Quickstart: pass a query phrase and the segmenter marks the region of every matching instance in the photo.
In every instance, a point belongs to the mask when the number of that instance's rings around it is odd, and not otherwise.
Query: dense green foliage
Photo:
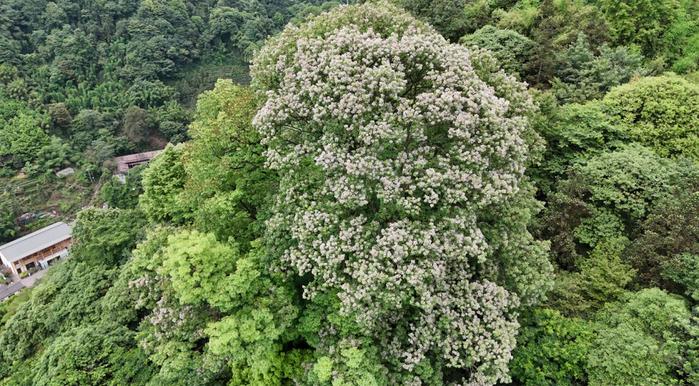
[[[604,97],[603,103],[611,118],[629,133],[631,138],[652,148],[662,156],[675,156],[679,155],[699,159],[699,86],[676,76],[664,76],[644,78],[615,88]]]
[[[656,384],[674,384],[679,379],[684,379],[690,384],[697,380],[695,373],[686,374],[696,363],[696,353],[691,352],[697,336],[696,325],[692,325],[692,317],[683,300],[656,289],[645,289],[625,297],[622,303],[609,307],[598,315],[597,319],[603,326],[596,337],[589,354],[588,365],[590,384],[609,385],[617,384],[620,380],[631,385]]]
[[[693,0],[513,0],[359,1],[360,5],[336,8],[334,2],[133,0],[102,2],[0,0],[0,209],[0,242],[22,235],[16,216],[78,191],[81,203],[58,208],[70,214],[89,200],[106,208],[84,208],[76,217],[70,259],[52,267],[40,284],[0,305],[0,385],[484,385],[697,385],[699,381],[699,80],[699,4]],[[165,148],[149,165],[132,170],[121,180],[110,175],[114,155]],[[78,173],[62,181],[52,173],[71,165]]]
[[[246,82],[247,63],[266,37],[281,29],[289,20],[320,12],[336,3],[325,1],[237,1],[135,0],[95,2],[30,0],[1,0],[0,5],[0,132],[0,183],[6,191],[11,177],[28,175],[29,181],[57,191],[61,183],[53,173],[65,167],[75,167],[79,179],[92,189],[110,181],[114,156],[162,148],[169,142],[176,144],[188,139],[187,127],[192,117],[192,104],[197,94],[212,87],[218,77],[235,77],[240,81]],[[39,194],[30,194],[37,199],[19,210],[0,207],[0,218],[15,218],[24,213],[54,210],[61,204],[61,198],[38,199]],[[86,195],[76,207],[58,207],[61,214],[73,217],[81,205],[96,204],[95,195]],[[112,201],[113,205],[124,206],[124,202]]]
[[[498,61],[502,69],[510,73],[520,75],[524,74],[524,65],[529,62],[533,53],[534,43],[532,40],[512,30],[502,30],[490,25],[487,25],[472,34],[464,36],[461,40],[461,43],[467,46],[483,48],[492,52]]]
[[[591,324],[580,319],[563,317],[558,311],[543,308],[536,310],[522,319],[525,325],[522,329],[518,338],[518,346],[512,366],[513,377],[525,385],[574,385],[584,383],[586,379],[586,373],[585,368],[588,355],[595,333]]]

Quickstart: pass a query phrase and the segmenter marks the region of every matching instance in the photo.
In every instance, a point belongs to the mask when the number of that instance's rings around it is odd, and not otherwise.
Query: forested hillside
[[[163,148],[165,144],[185,141],[196,95],[211,88],[218,77],[232,78],[241,83],[248,83],[247,63],[255,50],[267,36],[280,30],[289,20],[320,11],[336,3],[320,1],[144,1],[134,0],[112,1],[85,1],[1,0],[0,5],[0,186],[0,241],[10,240],[22,230],[15,219],[23,213],[40,213],[56,210],[63,216],[71,217],[83,206],[93,202],[94,190],[101,183],[110,181],[112,157],[120,155]],[[78,172],[70,178],[59,179],[53,173],[65,167],[73,167]],[[42,225],[41,220],[29,228]]]
[[[67,197],[89,196],[65,211],[77,214],[71,258],[53,267],[37,287],[0,305],[0,385],[548,385],[699,385],[699,1],[501,0],[367,1],[352,5],[318,2],[250,1],[32,2],[0,0],[0,107],[0,161],[7,182],[33,180],[46,191],[65,184]],[[108,160],[115,155],[166,146],[148,166],[131,170],[123,184],[111,178]],[[10,240],[18,230],[13,216],[29,209],[18,194],[6,193],[1,202],[0,236]],[[78,168],[71,185],[52,174],[66,165]]]

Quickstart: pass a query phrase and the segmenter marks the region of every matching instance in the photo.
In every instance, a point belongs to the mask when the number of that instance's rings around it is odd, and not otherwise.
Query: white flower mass
[[[267,147],[268,167],[278,172],[282,180],[273,217],[267,222],[271,232],[281,237],[275,241],[283,252],[283,268],[313,277],[304,289],[304,298],[312,299],[321,292],[337,293],[343,314],[352,316],[367,335],[382,342],[385,355],[395,358],[402,370],[410,372],[429,355],[438,357],[448,367],[471,369],[465,384],[482,385],[508,380],[507,369],[517,330],[516,311],[521,299],[516,292],[496,280],[503,275],[484,273],[502,265],[480,226],[481,214],[516,197],[530,153],[524,134],[528,129],[527,110],[533,107],[524,85],[499,72],[500,88],[488,84],[477,75],[470,50],[447,42],[443,37],[421,24],[406,22],[392,33],[374,31],[373,21],[401,17],[381,14],[378,8],[371,15],[323,33],[309,34],[291,27],[259,54],[252,71],[259,79],[274,79],[266,84],[267,101],[253,121]],[[331,15],[310,24],[307,30],[338,22]]]

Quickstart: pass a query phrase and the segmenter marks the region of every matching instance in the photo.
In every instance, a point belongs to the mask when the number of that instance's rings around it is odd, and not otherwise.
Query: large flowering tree
[[[525,226],[537,206],[523,174],[537,140],[527,124],[533,107],[525,86],[497,69],[491,56],[449,43],[434,30],[385,3],[343,7],[320,16],[299,27],[290,27],[269,42],[257,56],[252,70],[255,86],[266,92],[267,100],[253,121],[266,148],[267,165],[280,175],[279,190],[265,236],[279,267],[301,283],[308,313],[300,328],[320,357],[312,369],[317,380],[350,382],[361,357],[372,356],[380,363],[366,376],[379,383],[402,384],[457,382],[482,386],[508,380],[507,365],[515,345],[518,307],[536,303],[547,290],[551,268],[546,258],[547,244],[532,239]]]

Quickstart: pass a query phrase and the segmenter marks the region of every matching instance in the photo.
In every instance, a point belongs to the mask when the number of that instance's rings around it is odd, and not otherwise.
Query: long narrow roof
[[[113,158],[117,165],[117,171],[121,173],[126,173],[132,166],[140,164],[145,163],[153,158],[159,154],[163,150],[154,150],[154,151],[132,154],[122,156]]]
[[[24,236],[9,243],[0,246],[0,253],[8,262],[15,262],[27,256],[56,244],[71,237],[71,230],[70,226],[63,222],[58,222]]]
[[[6,286],[4,285],[0,286],[0,301],[5,299],[16,293],[25,287],[21,281],[19,281]]]

